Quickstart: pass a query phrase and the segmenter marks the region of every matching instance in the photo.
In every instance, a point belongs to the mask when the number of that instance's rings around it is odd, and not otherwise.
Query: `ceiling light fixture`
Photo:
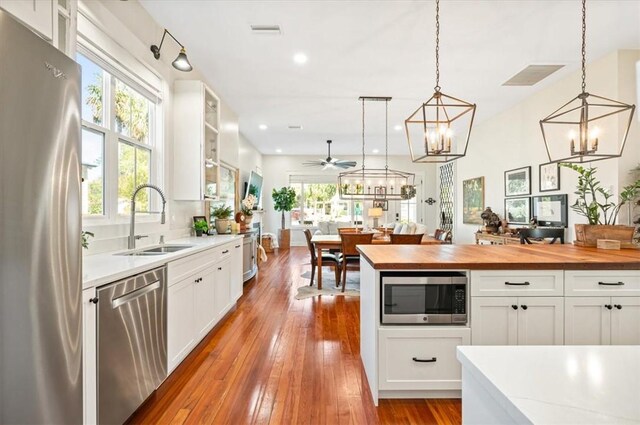
[[[405,120],[405,128],[412,161],[423,163],[443,163],[455,160],[465,156],[467,149],[476,109],[476,105],[442,93],[439,83],[440,78],[439,63],[440,26],[439,15],[439,0],[436,0],[436,46],[435,50],[436,82],[433,95]]]
[[[361,170],[340,173],[338,177],[339,197],[343,200],[386,200],[395,201],[412,199],[416,195],[415,174],[407,172],[389,169],[388,162],[388,104],[392,97],[360,97],[359,99],[362,103],[362,165]],[[365,101],[385,101],[385,169],[366,169],[365,164]]]
[[[400,131],[402,130],[402,126],[400,125],[395,125],[394,128],[395,131]]]
[[[274,150],[276,151],[274,152],[278,153],[282,153],[282,149],[278,148]]]
[[[550,162],[586,162],[602,160],[620,157],[623,152],[634,114],[635,106],[614,100],[591,94],[586,91],[586,0],[582,0],[582,43],[581,56],[582,76],[581,93],[545,118],[540,123],[543,138]],[[623,133],[621,139],[613,133],[618,133],[620,127]],[[567,148],[570,152],[570,156],[565,157]]]
[[[308,58],[306,54],[302,53],[298,53],[294,55],[293,59],[295,63],[300,65],[305,64],[308,60]]]
[[[259,127],[260,130],[264,130],[263,131],[268,129],[268,126],[264,124],[260,124]]]
[[[372,152],[373,154],[377,154],[379,153],[379,149],[373,149]]]
[[[184,72],[188,72],[193,69],[187,57],[185,47],[166,29],[165,29],[159,46],[155,45],[150,46],[150,50],[151,50],[156,60],[160,60],[160,52],[166,35],[168,34],[181,48],[180,52],[176,58],[172,63],[173,67],[179,70]]]

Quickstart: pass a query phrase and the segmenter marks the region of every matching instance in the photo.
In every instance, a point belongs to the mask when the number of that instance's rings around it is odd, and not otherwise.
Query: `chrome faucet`
[[[158,186],[151,184],[141,184],[135,188],[131,198],[131,209],[130,230],[130,234],[128,238],[128,249],[135,249],[135,241],[146,236],[135,235],[135,224],[136,204],[135,199],[139,191],[143,189],[148,188],[156,190],[159,194],[162,200],[161,224],[165,224],[165,214],[166,200],[165,196],[163,192]],[[147,212],[150,213],[155,213],[153,212]]]

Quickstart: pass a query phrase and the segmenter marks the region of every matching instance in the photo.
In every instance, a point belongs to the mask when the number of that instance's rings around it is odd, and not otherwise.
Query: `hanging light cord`
[[[385,99],[385,174],[388,174],[388,122],[388,105],[389,101]]]
[[[586,0],[582,0],[582,49],[581,54],[582,52],[582,93],[586,93]]]
[[[439,68],[439,36],[440,32],[439,11],[439,0],[436,0],[436,47],[435,51],[436,65],[436,85],[434,88],[436,92],[440,91],[439,79],[440,75]]]
[[[362,102],[362,168],[361,166],[362,170],[363,186],[364,184],[365,172],[365,100],[363,97]],[[364,191],[363,189],[363,193],[364,195]]]

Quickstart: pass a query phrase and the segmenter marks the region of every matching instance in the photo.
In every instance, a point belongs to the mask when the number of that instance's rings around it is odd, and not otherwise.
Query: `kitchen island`
[[[461,397],[462,371],[456,359],[457,346],[478,345],[527,346],[538,345],[640,345],[640,250],[602,250],[564,245],[480,246],[470,245],[418,246],[370,246],[358,246],[362,255],[361,270],[361,299],[360,310],[361,356],[375,404],[381,398],[414,398]],[[390,275],[412,276],[439,275],[451,271],[467,278],[464,300],[464,322],[428,324],[429,317],[424,318],[426,324],[383,323],[383,313],[388,309],[402,310],[395,302],[382,306],[381,278]],[[404,300],[411,299],[415,308],[416,299],[428,298],[427,290],[423,294],[417,289],[414,297],[405,295]],[[400,297],[398,303],[406,302]]]

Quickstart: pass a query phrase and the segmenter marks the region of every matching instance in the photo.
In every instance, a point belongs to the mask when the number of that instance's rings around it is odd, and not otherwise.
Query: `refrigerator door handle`
[[[116,298],[112,299],[112,309],[116,309],[123,305],[128,303],[137,298],[158,289],[162,286],[160,281],[156,281],[152,283],[137,290]]]

